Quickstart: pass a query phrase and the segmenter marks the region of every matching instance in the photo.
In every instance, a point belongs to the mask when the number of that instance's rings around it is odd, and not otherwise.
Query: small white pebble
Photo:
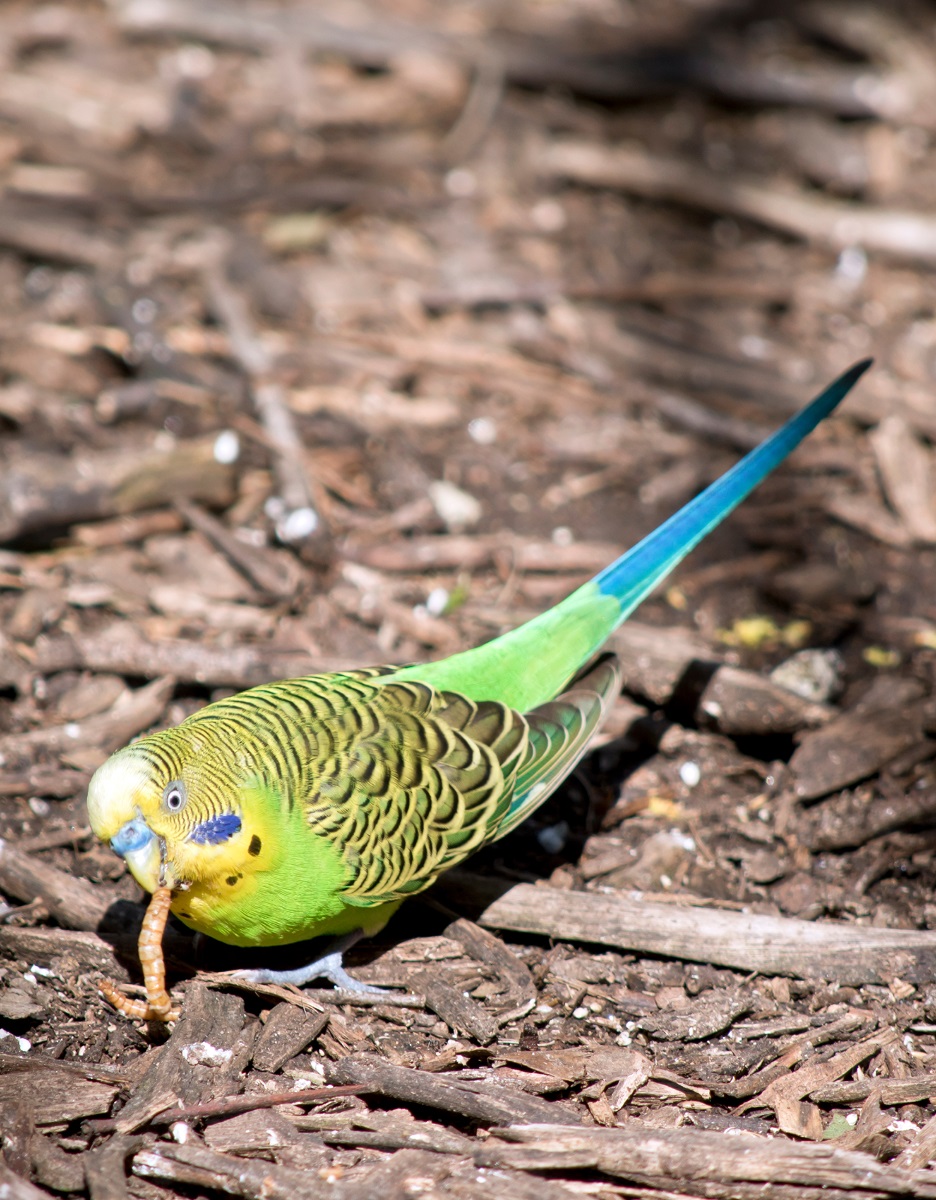
[[[554,233],[559,232],[565,228],[567,223],[567,214],[561,203],[553,198],[546,198],[534,203],[530,213],[533,225],[543,233]]]
[[[888,1131],[893,1132],[918,1132],[920,1127],[913,1121],[905,1119],[895,1119],[888,1127]]]
[[[319,519],[317,514],[311,507],[302,507],[292,511],[282,520],[277,523],[277,534],[283,542],[292,542],[301,540],[311,535],[319,525]]]
[[[828,703],[841,691],[845,666],[843,657],[838,650],[812,648],[797,652],[776,666],[770,673],[771,681],[806,700],[821,703]]]
[[[445,611],[450,599],[450,592],[444,587],[439,586],[432,589],[427,597],[425,604],[425,608],[428,613],[433,616],[441,616]]]
[[[216,462],[226,465],[233,464],[240,458],[240,441],[238,435],[233,430],[223,430],[215,439],[213,450],[213,456]]]
[[[835,273],[840,280],[851,285],[858,285],[863,281],[867,272],[868,264],[867,253],[859,246],[849,246],[842,250],[837,261]]]
[[[446,480],[432,481],[428,486],[429,497],[438,515],[449,529],[458,529],[477,524],[483,513],[481,503],[472,495]]]
[[[65,724],[64,731],[68,738],[76,740],[81,737],[81,725],[75,722],[70,722]]]
[[[581,1020],[589,1016],[590,1010],[584,1006],[578,1006],[572,1013],[573,1019]]]
[[[458,167],[452,169],[445,175],[444,184],[447,193],[454,198],[466,198],[474,195],[477,191],[478,183],[476,173],[466,168]]]
[[[680,766],[679,771],[680,778],[684,785],[690,788],[696,787],[699,783],[701,779],[701,770],[698,764],[693,761],[687,761]]]
[[[52,978],[56,977],[56,973],[54,970],[33,964],[29,968],[33,975],[45,978]]]
[[[206,1041],[190,1044],[183,1047],[181,1051],[182,1057],[191,1065],[201,1065],[216,1067],[227,1064],[233,1056],[232,1050],[219,1048]]]
[[[189,43],[175,50],[174,59],[177,70],[182,77],[190,79],[207,79],[216,69],[216,56],[209,48],[198,44]]]
[[[40,797],[31,797],[28,801],[28,805],[30,809],[36,816],[45,817],[49,815],[51,807],[48,801]]]
[[[554,825],[543,828],[537,833],[537,839],[542,848],[549,854],[558,854],[564,849],[569,832],[569,824],[563,820]]]
[[[845,1118],[846,1123],[852,1126],[856,1125],[858,1120],[858,1113],[848,1113]]]
[[[590,1011],[595,1014],[601,1013],[603,1010],[603,1006],[600,1002],[596,1001],[592,1001],[587,1005]]]
[[[0,1028],[0,1040],[11,1038],[17,1042],[19,1050],[23,1053],[27,1052],[32,1048],[32,1044],[27,1038],[13,1034],[5,1029]]]
[[[624,1047],[632,1045],[632,1038],[630,1033],[626,1031],[622,1031],[615,1039],[615,1044]]]
[[[659,877],[659,881],[662,887],[667,889],[672,887],[673,881],[669,875],[661,874]]]
[[[486,417],[479,417],[471,420],[467,427],[468,434],[478,445],[491,445],[497,441],[497,428],[494,422]]]
[[[568,546],[572,544],[574,540],[574,536],[570,528],[564,526],[559,526],[552,531],[551,540],[556,546]]]
[[[144,325],[152,323],[156,316],[158,311],[156,303],[149,297],[140,297],[131,305],[131,312],[133,320],[139,324]]]
[[[35,975],[29,971],[23,972],[23,979],[27,982],[34,985],[37,983],[37,979]]]
[[[756,335],[745,335],[740,339],[739,348],[744,356],[753,359],[761,360],[765,359],[769,356],[770,346],[766,339]]]
[[[183,1121],[176,1121],[170,1127],[170,1133],[174,1141],[181,1145],[187,1144],[191,1136],[192,1132],[191,1127]]]
[[[551,1014],[555,1011],[553,1007],[545,1003],[537,1005],[534,1011],[543,1014]]]

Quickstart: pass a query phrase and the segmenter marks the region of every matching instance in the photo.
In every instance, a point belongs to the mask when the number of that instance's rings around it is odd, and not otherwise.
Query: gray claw
[[[252,984],[275,984],[301,987],[318,978],[328,979],[336,988],[359,993],[386,994],[387,989],[358,981],[348,974],[343,965],[343,953],[363,936],[360,930],[334,940],[328,952],[305,966],[292,970],[252,969],[233,971],[233,977]]]

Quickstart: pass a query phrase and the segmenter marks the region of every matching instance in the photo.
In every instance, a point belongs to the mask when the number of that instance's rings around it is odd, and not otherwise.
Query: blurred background
[[[830,913],[906,927],[931,925],[932,689],[936,644],[936,405],[936,8],[927,3],[723,3],[718,0],[402,0],[259,4],[169,0],[3,4],[0,26],[0,832],[52,863],[133,895],[119,861],[89,840],[82,808],[88,775],[109,752],[148,727],[175,722],[209,699],[274,677],[444,655],[491,637],[549,606],[671,513],[853,361],[873,353],[877,364],[835,416],[687,563],[621,634],[628,686],[591,773],[511,841],[505,870],[690,893],[807,917]],[[708,832],[706,853],[651,839],[673,827]]]

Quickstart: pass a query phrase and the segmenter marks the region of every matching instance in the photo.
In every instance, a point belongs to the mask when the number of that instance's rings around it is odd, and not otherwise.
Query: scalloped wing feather
[[[346,865],[348,879],[341,896],[350,905],[369,908],[423,891],[443,872],[489,842],[504,835],[546,799],[580,759],[620,680],[614,659],[605,659],[563,696],[524,715],[494,701],[476,702],[458,693],[443,692],[417,680],[375,682],[359,700],[369,711],[349,717],[345,710],[324,719],[352,736],[330,739],[333,752],[313,765],[303,803],[309,830],[332,841]]]
[[[620,689],[621,672],[617,659],[608,655],[574,683],[573,687],[555,699],[524,714],[529,727],[529,740],[526,760],[517,774],[513,795],[505,816],[496,834],[496,839],[505,836],[546,800],[575,767],[587,750],[590,740]]]

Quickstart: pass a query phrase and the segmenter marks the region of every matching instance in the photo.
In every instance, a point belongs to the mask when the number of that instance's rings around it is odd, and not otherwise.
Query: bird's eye
[[[165,807],[171,812],[178,812],[183,806],[185,802],[185,793],[181,782],[174,782],[169,784],[165,790],[163,800]]]

